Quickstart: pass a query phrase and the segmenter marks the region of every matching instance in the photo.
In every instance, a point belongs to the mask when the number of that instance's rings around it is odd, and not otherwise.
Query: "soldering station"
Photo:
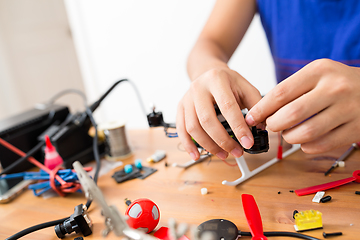
[[[130,153],[126,140],[125,132],[121,125],[114,124],[105,128],[103,138],[100,142],[99,130],[92,114],[113,89],[122,82],[130,82],[136,88],[129,80],[123,79],[116,82],[95,102],[89,106],[86,105],[86,98],[84,94],[76,90],[68,90],[61,92],[44,104],[39,105],[35,108],[4,120],[0,121],[0,160],[3,170],[0,174],[0,180],[7,178],[9,182],[14,178],[22,178],[33,182],[29,187],[38,196],[51,189],[55,190],[61,196],[83,189],[88,199],[87,204],[80,204],[74,208],[74,213],[69,217],[37,225],[16,233],[6,240],[17,239],[30,233],[45,228],[53,226],[57,238],[63,238],[74,232],[85,236],[92,235],[92,224],[88,210],[94,199],[101,205],[108,231],[113,230],[117,236],[126,236],[131,239],[155,239],[151,236],[142,234],[131,228],[147,228],[147,220],[143,223],[138,223],[136,219],[130,216],[137,216],[136,204],[151,204],[156,207],[156,211],[160,214],[159,208],[148,199],[135,200],[130,206],[126,213],[132,220],[132,225],[112,206],[107,205],[100,190],[96,185],[100,168],[100,158],[106,156],[122,155],[127,157]],[[207,230],[212,230],[216,240],[235,240],[239,235],[246,236],[253,236],[253,239],[266,239],[266,236],[286,236],[312,240],[317,239],[300,233],[282,232],[263,232],[260,213],[257,207],[255,200],[252,195],[242,194],[244,211],[252,233],[239,231],[233,222],[223,219],[213,219],[200,224],[198,228],[198,237],[202,239],[201,235]],[[112,177],[119,183],[136,178],[143,179],[156,172],[156,169],[144,166],[137,160],[134,164],[125,166],[123,170],[116,172]],[[254,127],[250,128],[254,138],[253,148],[243,150],[250,154],[266,153],[269,149],[268,131]],[[55,104],[56,99],[68,93],[74,93],[83,98],[85,108],[84,112],[70,113],[69,107]],[[227,185],[236,185],[275,163],[283,157],[282,148],[279,148],[278,157],[257,169],[250,172],[243,158],[236,159],[243,177],[234,182],[222,182]],[[168,128],[176,128],[175,124],[165,122],[162,112],[157,112],[154,107],[147,117],[149,127],[163,127],[166,136],[172,138],[177,137],[177,132],[170,132]],[[238,142],[234,133],[216,105],[215,109],[218,119],[231,137]],[[301,229],[306,229],[309,221],[305,216],[310,216],[308,212],[302,212],[295,215]],[[95,175],[90,179],[87,173],[90,169],[81,166],[95,159],[96,163]],[[63,166],[51,166],[45,160],[56,156]],[[153,156],[153,162],[158,162],[166,156],[165,151],[158,151]],[[299,195],[309,193],[310,189],[301,189],[294,191]],[[25,172],[35,165],[41,169],[39,172]],[[156,224],[151,220],[153,230],[160,218],[156,217]],[[353,177],[350,182],[358,179],[358,171]],[[202,161],[189,163],[184,169]],[[325,190],[320,186],[311,192]],[[198,148],[206,152],[197,142],[193,139]],[[322,227],[321,220],[318,220],[316,227]],[[164,235],[160,231],[153,236]],[[316,212],[316,216],[321,217],[321,213]],[[243,110],[243,116],[246,117],[246,110]],[[119,150],[118,145],[126,146]],[[166,232],[166,237],[159,239],[169,239]],[[279,146],[283,147],[280,140]],[[131,234],[137,234],[138,238]],[[294,151],[294,149],[284,155]],[[151,216],[151,206],[149,210]]]

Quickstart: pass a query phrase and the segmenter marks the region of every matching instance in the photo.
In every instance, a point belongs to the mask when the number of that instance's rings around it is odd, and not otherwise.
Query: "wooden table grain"
[[[312,209],[320,211],[323,215],[323,229],[304,232],[305,234],[322,239],[322,232],[343,232],[343,236],[336,237],[336,239],[360,239],[360,195],[356,195],[355,191],[360,190],[360,184],[354,182],[331,190],[326,190],[326,195],[332,195],[332,201],[325,203],[312,203],[313,194],[300,197],[289,191],[350,177],[354,170],[360,169],[360,150],[355,151],[346,161],[345,167],[336,169],[330,176],[325,177],[324,172],[331,166],[334,158],[338,158],[347,148],[343,147],[321,155],[307,155],[300,150],[291,155],[237,186],[226,186],[221,184],[223,180],[232,181],[242,176],[237,166],[228,166],[236,163],[232,156],[227,159],[228,164],[215,157],[186,169],[171,167],[171,163],[184,163],[190,160],[177,138],[167,138],[161,128],[154,129],[130,130],[127,135],[133,152],[132,156],[122,162],[126,164],[133,163],[135,159],[142,158],[144,166],[155,167],[158,171],[144,180],[136,179],[118,184],[111,177],[113,173],[123,167],[114,169],[99,178],[98,185],[102,191],[109,205],[115,205],[123,214],[127,207],[124,202],[125,197],[131,200],[142,198],[149,198],[157,204],[160,210],[160,222],[158,226],[167,226],[168,218],[174,218],[179,222],[197,225],[207,220],[219,218],[230,220],[236,224],[239,230],[249,231],[242,207],[241,194],[245,193],[253,195],[259,207],[265,231],[289,231],[294,232],[294,220],[292,216],[294,210],[302,211]],[[36,197],[28,190],[9,204],[0,204],[0,239],[4,239],[23,229],[37,224],[70,216],[73,212],[76,205],[87,202],[84,195],[79,193],[69,194],[65,197],[54,197],[45,199],[41,197]],[[244,154],[251,170],[276,156],[277,144],[277,136],[272,134],[270,140],[270,151],[264,154],[254,155]],[[101,232],[105,227],[100,208],[94,202],[89,210],[90,217],[93,223],[93,234],[84,239],[103,239]],[[48,240],[57,239],[53,227],[29,234],[21,239]],[[157,150],[165,150],[167,154],[166,159],[152,165],[144,160]],[[201,195],[201,188],[208,188],[208,195]],[[269,239],[292,239],[288,237],[269,237]],[[111,232],[107,239],[116,239],[115,235]],[[78,235],[72,234],[66,239],[74,239]],[[250,239],[250,237],[242,237],[239,239]],[[165,161],[170,165],[166,168]]]

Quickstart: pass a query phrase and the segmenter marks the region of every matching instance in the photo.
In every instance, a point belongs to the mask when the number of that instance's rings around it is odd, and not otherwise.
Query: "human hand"
[[[292,144],[301,144],[301,147],[304,152],[313,154],[325,152],[338,147],[360,141],[360,68],[352,67],[327,59],[321,59],[312,62],[279,84],[273,89],[249,111],[246,117],[246,123],[252,126],[260,122],[266,121],[267,127],[272,131],[276,132],[283,131],[283,136],[286,141]]]
[[[246,124],[241,111],[242,108],[250,108],[262,98],[259,91],[254,87],[238,73],[227,68],[223,67],[222,68],[212,69],[204,73],[194,80],[189,89],[179,103],[177,111],[177,119],[176,123],[178,135],[185,149],[190,155],[192,159],[197,160],[200,156],[198,151],[191,137],[204,148],[221,159],[226,159],[229,152],[236,157],[240,157],[243,153],[242,147],[234,140],[229,135],[217,118],[213,104],[217,104],[222,114],[229,124],[235,135],[242,145],[246,148],[251,148],[254,142],[253,137],[248,125]]]

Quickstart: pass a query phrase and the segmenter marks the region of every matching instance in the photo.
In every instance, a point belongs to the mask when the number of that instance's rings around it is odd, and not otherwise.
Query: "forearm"
[[[206,39],[199,39],[192,50],[188,58],[187,67],[188,74],[191,80],[192,81],[198,77],[205,72],[212,69],[217,68],[228,68],[227,63],[229,57],[216,42]]]
[[[228,68],[227,63],[243,37],[256,11],[256,4],[255,0],[218,0],[215,4],[214,8],[201,34],[189,56],[187,66],[188,74],[191,80],[194,80],[202,74],[212,69],[221,68]]]

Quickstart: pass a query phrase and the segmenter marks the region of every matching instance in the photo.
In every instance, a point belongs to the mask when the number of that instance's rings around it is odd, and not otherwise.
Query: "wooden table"
[[[324,172],[330,167],[333,162],[332,158],[338,158],[347,148],[341,148],[322,155],[308,155],[298,151],[236,187],[221,185],[223,180],[233,181],[241,176],[238,166],[232,167],[215,157],[209,161],[205,161],[185,170],[173,167],[165,167],[164,160],[158,163],[149,164],[144,160],[159,149],[166,150],[167,154],[166,160],[169,164],[186,162],[191,159],[182,149],[179,139],[165,137],[162,128],[144,130],[133,130],[128,132],[128,138],[134,155],[122,162],[126,164],[133,163],[135,159],[142,158],[145,166],[157,168],[157,172],[144,180],[136,179],[118,184],[111,177],[113,173],[121,168],[115,169],[100,177],[98,183],[109,205],[116,205],[120,212],[124,213],[127,207],[124,202],[125,197],[133,200],[144,197],[151,199],[160,207],[161,219],[158,226],[167,226],[168,218],[174,218],[179,222],[197,225],[207,220],[219,218],[227,219],[235,223],[240,231],[249,231],[242,207],[241,194],[245,193],[253,195],[259,207],[265,231],[294,231],[293,210],[301,211],[313,209],[318,210],[323,214],[323,229],[305,232],[305,234],[322,239],[322,232],[343,232],[343,236],[332,239],[359,239],[360,233],[360,195],[356,195],[355,191],[360,189],[360,185],[356,183],[350,183],[339,188],[326,191],[326,195],[331,195],[333,199],[326,203],[312,203],[314,194],[300,197],[289,191],[350,177],[353,171],[360,168],[360,151],[356,151],[347,159],[345,168],[338,168],[329,176],[325,177]],[[76,205],[87,202],[84,195],[79,193],[70,194],[65,197],[55,197],[46,199],[33,196],[32,191],[27,191],[11,203],[0,205],[0,240],[28,227],[45,222],[70,216],[73,212]],[[276,156],[277,138],[275,134],[270,139],[270,151],[264,154],[254,155],[245,154],[250,170]],[[98,206],[94,202],[90,208],[90,217],[93,222],[93,234],[85,239],[103,239],[100,232],[105,228],[104,219]],[[27,235],[21,239],[57,239],[53,227]],[[207,188],[209,193],[201,196],[200,188]],[[235,164],[234,158],[230,157],[226,160],[230,164]],[[292,239],[287,237],[271,237],[268,239]],[[115,239],[114,233],[110,233],[107,239]],[[74,239],[77,235],[71,235],[66,239]],[[243,237],[239,239],[251,239],[248,237]]]

